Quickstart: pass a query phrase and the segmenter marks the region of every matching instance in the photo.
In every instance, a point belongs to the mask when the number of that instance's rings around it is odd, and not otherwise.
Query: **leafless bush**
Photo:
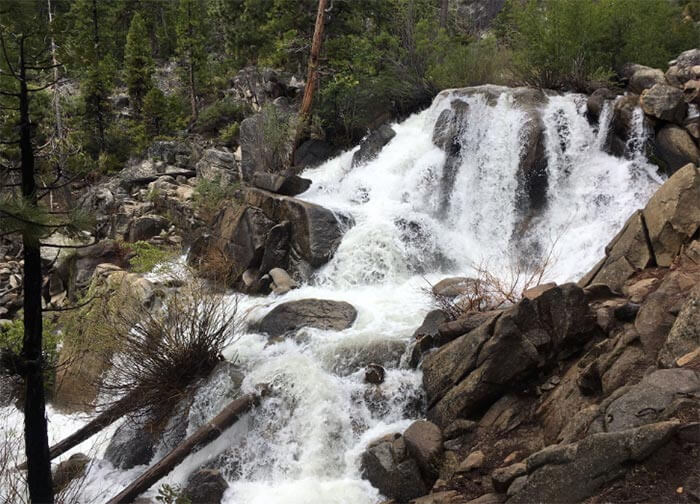
[[[100,387],[105,396],[109,398],[108,407],[120,402],[125,414],[142,418],[154,426],[162,425],[178,402],[186,396],[191,386],[201,379],[205,378],[222,359],[221,352],[234,338],[237,331],[237,303],[234,299],[230,306],[226,305],[224,298],[210,293],[204,283],[189,278],[188,284],[165,298],[158,309],[149,309],[141,303],[130,303],[116,310],[106,310],[106,322],[112,329],[115,350],[111,359],[112,367],[103,378]]]
[[[445,312],[449,319],[454,320],[461,318],[467,313],[477,311],[481,312],[494,310],[515,304],[523,298],[523,292],[544,282],[551,271],[556,261],[555,250],[556,240],[547,252],[540,257],[537,262],[527,262],[511,254],[504,259],[505,266],[497,266],[492,262],[483,260],[478,264],[472,266],[473,274],[461,287],[459,295],[453,296],[436,292],[432,284],[424,290],[432,299],[435,306]]]

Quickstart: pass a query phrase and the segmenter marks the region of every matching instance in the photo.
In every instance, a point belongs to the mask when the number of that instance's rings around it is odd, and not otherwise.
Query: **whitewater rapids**
[[[280,343],[268,345],[266,336],[246,333],[225,352],[228,359],[236,359],[246,376],[242,390],[252,390],[256,383],[273,383],[275,394],[209,446],[192,455],[162,482],[185,486],[188,474],[206,464],[220,468],[230,485],[222,501],[227,504],[374,504],[384,499],[360,475],[360,457],[367,444],[381,435],[405,430],[422,412],[421,373],[395,361],[377,392],[363,383],[365,355],[382,355],[406,346],[431,305],[423,290],[428,282],[452,275],[468,275],[475,264],[487,264],[495,270],[505,268],[518,239],[554,247],[555,262],[546,280],[561,282],[576,280],[603,256],[605,246],[633,211],[643,206],[662,180],[640,152],[644,137],[641,120],[624,159],[603,152],[611,117],[610,103],[603,110],[599,127],[592,127],[585,118],[585,96],[575,95],[551,96],[542,109],[546,144],[548,189],[547,204],[522,236],[518,236],[517,181],[526,113],[515,106],[511,94],[503,93],[492,106],[479,94],[460,98],[469,103],[468,119],[462,131],[460,163],[449,195],[442,194],[439,186],[447,154],[431,142],[436,120],[456,96],[443,92],[428,109],[392,126],[397,134],[372,162],[351,169],[352,150],[302,174],[314,183],[300,198],[353,217],[354,223],[345,234],[332,260],[303,287],[277,298],[241,298],[238,309],[257,320],[280,302],[306,298],[343,300],[355,305],[359,314],[353,327],[338,333],[309,329]],[[105,502],[146,468],[119,471],[100,458],[104,448],[97,448],[82,491],[81,502]],[[204,419],[215,415],[224,404],[217,386],[199,393],[194,409]],[[52,440],[72,432],[79,420],[51,412]],[[446,212],[439,211],[443,197],[451,200]],[[199,423],[190,421],[190,432]],[[156,496],[156,487],[146,495]]]

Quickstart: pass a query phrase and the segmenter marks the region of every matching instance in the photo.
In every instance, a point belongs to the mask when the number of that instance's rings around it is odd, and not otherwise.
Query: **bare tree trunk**
[[[57,49],[54,38],[52,34],[50,41],[50,48],[52,60],[54,84],[53,89],[53,100],[55,120],[55,134],[58,141],[58,145],[61,170],[65,165],[65,157],[63,149],[64,132],[61,112],[59,88],[58,84],[60,75],[59,74],[57,55]],[[63,198],[68,208],[74,207],[72,199],[71,189],[69,184],[64,184],[62,188]],[[53,16],[51,0],[47,0],[47,6],[49,22],[50,26],[53,22]],[[53,210],[53,196],[51,196],[51,207]]]
[[[50,460],[57,457],[71,449],[113,423],[124,415],[131,398],[127,396],[116,404],[100,414],[91,421],[72,434],[62,440],[51,447],[49,453]],[[21,470],[26,469],[27,464],[26,462],[17,467]]]
[[[95,104],[96,110],[96,114],[99,136],[100,152],[105,151],[105,125],[103,105],[101,96],[98,96]],[[100,45],[98,17],[97,4],[97,0],[92,0],[93,41],[95,48],[96,61],[94,63],[99,66],[101,55],[99,49]],[[99,75],[99,79],[101,80],[103,76]],[[99,67],[94,70],[99,72]]]
[[[25,387],[25,402],[24,406],[25,426],[25,445],[28,469],[27,480],[31,501],[35,503],[53,503],[52,481],[50,463],[43,377],[42,336],[42,300],[41,296],[42,278],[40,248],[38,239],[32,235],[31,231],[25,231],[23,235],[24,275],[24,335],[21,355],[24,363]],[[31,204],[36,205],[37,201],[33,147],[31,141],[31,126],[29,112],[29,96],[26,75],[26,66],[24,50],[24,38],[19,40],[20,60],[19,71],[20,93],[19,99],[20,117],[20,139],[22,182],[22,196]]]
[[[312,44],[310,57],[308,65],[307,80],[300,110],[300,118],[304,121],[308,120],[311,109],[318,76],[318,61],[322,43],[325,24],[325,12],[327,0],[319,0],[318,8]]]
[[[440,5],[439,22],[440,28],[445,29],[447,28],[448,12],[449,4],[449,0],[440,0]]]
[[[140,476],[125,489],[107,503],[110,504],[118,504],[131,503],[142,493],[171,471],[175,466],[181,462],[196,448],[209,443],[218,437],[225,430],[232,425],[244,414],[259,402],[260,394],[247,394],[231,402],[215,417],[209,422],[201,427],[193,434]]]
[[[191,106],[192,116],[191,123],[194,124],[198,118],[198,110],[196,97],[195,74],[195,61],[194,49],[192,46],[193,35],[192,19],[191,4],[188,2],[188,34],[190,46],[189,49],[189,82]]]
[[[299,120],[293,140],[292,147],[290,154],[289,165],[293,167],[295,153],[303,135],[305,129],[309,122],[315,89],[317,85],[319,57],[322,44],[325,25],[325,13],[327,0],[319,0],[310,56],[308,64],[307,80],[299,113]]]

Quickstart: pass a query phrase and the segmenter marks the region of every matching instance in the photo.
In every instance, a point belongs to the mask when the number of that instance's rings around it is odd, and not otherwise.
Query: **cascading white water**
[[[447,154],[431,142],[435,121],[455,96],[445,92],[437,98],[431,108],[393,126],[397,135],[372,162],[351,169],[351,151],[303,174],[314,182],[301,198],[352,216],[355,224],[348,230],[332,260],[317,272],[309,284],[276,299],[243,298],[238,309],[256,319],[281,302],[306,298],[347,300],[358,309],[359,317],[351,329],[336,333],[309,329],[280,343],[269,345],[263,334],[245,334],[227,350],[227,358],[235,357],[246,375],[242,390],[252,390],[256,383],[273,383],[276,393],[214,443],[191,456],[162,482],[183,484],[190,472],[206,464],[220,468],[231,485],[224,497],[225,504],[376,503],[382,498],[360,475],[359,458],[367,443],[383,434],[404,430],[422,411],[421,373],[398,365],[400,355],[430,306],[422,288],[445,275],[469,274],[474,264],[485,262],[495,268],[505,267],[504,258],[517,240],[556,244],[557,261],[548,280],[574,281],[602,256],[605,245],[635,209],[642,206],[661,181],[635,144],[626,159],[612,157],[602,151],[612,115],[609,104],[602,110],[600,128],[592,128],[584,117],[585,98],[577,95],[551,96],[541,112],[544,125],[548,183],[547,204],[520,234],[513,235],[519,220],[517,207],[518,173],[526,116],[506,91],[492,104],[479,93],[459,98],[469,102],[468,116],[460,135],[461,156],[450,195],[441,194],[440,183]],[[100,501],[119,492],[143,467],[122,472],[99,460],[89,471],[84,501]],[[385,383],[376,389],[363,383],[365,364],[383,358],[390,362]],[[201,393],[196,406],[200,419],[215,415],[221,407],[220,392],[214,387]],[[451,202],[444,213],[439,210],[445,196]]]

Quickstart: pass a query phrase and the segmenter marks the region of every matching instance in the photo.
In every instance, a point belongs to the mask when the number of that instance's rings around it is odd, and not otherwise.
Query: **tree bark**
[[[97,0],[92,0],[93,39],[95,54],[94,69],[100,82],[100,93],[103,91],[102,86],[102,76],[99,67],[101,59],[99,29],[97,4]],[[102,97],[101,95],[96,98],[95,106],[96,108],[96,116],[99,136],[100,152],[104,151],[106,146],[105,135],[104,113],[102,101]]]
[[[445,29],[447,28],[448,14],[449,4],[449,0],[440,0],[440,5],[439,22],[440,28]]]
[[[52,481],[50,463],[43,377],[42,336],[42,300],[41,296],[42,278],[40,248],[38,239],[29,230],[23,232],[24,280],[24,335],[21,355],[25,366],[25,401],[24,405],[25,427],[25,446],[28,472],[27,481],[31,502],[36,503],[53,503]],[[20,94],[19,98],[20,120],[20,140],[22,183],[22,195],[32,206],[37,204],[35,176],[34,155],[31,139],[31,127],[29,111],[29,95],[27,83],[24,38],[19,41],[20,64],[19,71]]]
[[[265,393],[264,388],[261,394],[247,394],[231,402],[215,417],[208,423],[204,425],[159,461],[140,476],[125,489],[109,501],[108,504],[121,504],[130,503],[168,473],[178,464],[184,460],[194,449],[209,443],[219,437],[222,432],[232,425],[245,413],[258,403],[261,396]]]
[[[306,122],[310,114],[318,76],[318,62],[322,43],[325,24],[325,12],[327,0],[319,0],[318,8],[309,62],[308,67],[307,80],[300,110],[300,117],[302,121]]]

